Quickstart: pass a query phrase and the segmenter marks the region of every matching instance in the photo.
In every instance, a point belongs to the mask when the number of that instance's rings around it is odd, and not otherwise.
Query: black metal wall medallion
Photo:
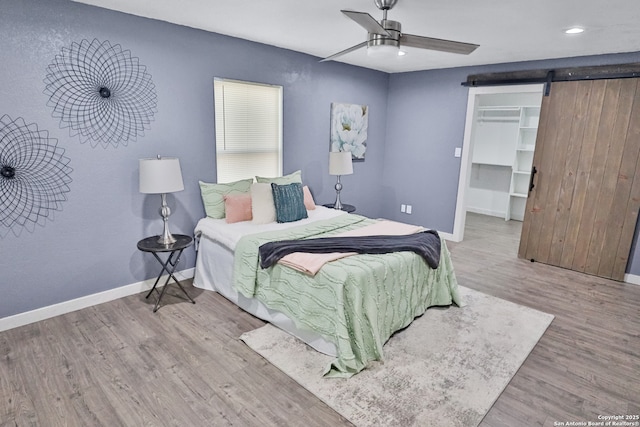
[[[109,146],[127,145],[129,141],[134,141],[148,129],[156,111],[157,97],[151,75],[146,72],[146,67],[140,64],[138,58],[132,56],[130,50],[123,50],[119,44],[113,45],[108,41],[101,42],[95,39],[91,42],[85,39],[79,43],[73,42],[70,48],[63,48],[47,69],[45,94],[49,96],[48,106],[53,108],[52,117],[59,118],[61,127],[68,127],[71,136],[78,135],[82,143],[89,142],[93,148],[100,144],[105,148]]]
[[[13,120],[7,115],[0,117],[0,239],[11,231],[18,237],[24,228],[32,232],[37,224],[43,225],[47,219],[52,220],[53,212],[62,209],[62,202],[67,200],[65,193],[69,192],[69,183],[73,181],[70,176],[72,169],[68,166],[70,159],[64,156],[64,149],[57,147],[57,139],[49,138],[48,131],[39,129],[35,123],[27,124],[21,117]]]

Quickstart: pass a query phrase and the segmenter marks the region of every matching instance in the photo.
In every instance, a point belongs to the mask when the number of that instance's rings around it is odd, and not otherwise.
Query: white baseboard
[[[631,274],[625,274],[624,278],[624,282],[636,285],[640,285],[640,276]]]
[[[150,290],[155,282],[156,278],[152,278],[143,281],[82,297],[7,317],[0,319],[0,332],[78,310],[110,301]],[[174,272],[179,280],[194,278],[195,267],[185,270]],[[163,286],[168,275],[164,275],[159,282],[158,287]]]
[[[453,234],[439,231],[438,232],[439,236],[444,239],[444,240],[457,242],[458,241],[454,239],[454,235]]]
[[[495,211],[487,209],[468,206],[466,209],[467,212],[470,212],[485,215],[503,218],[505,218],[506,214],[506,212],[502,211]]]

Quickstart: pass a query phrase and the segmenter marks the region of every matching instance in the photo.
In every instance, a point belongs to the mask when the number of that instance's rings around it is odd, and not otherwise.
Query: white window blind
[[[222,183],[260,176],[272,177],[282,175],[282,87],[229,80],[214,79],[217,181]]]

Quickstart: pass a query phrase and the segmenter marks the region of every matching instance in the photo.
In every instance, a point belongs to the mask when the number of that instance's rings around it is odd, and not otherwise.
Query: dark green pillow
[[[276,221],[279,223],[283,223],[297,221],[308,217],[306,208],[304,204],[304,197],[302,185],[301,183],[294,183],[282,185],[271,183],[272,190],[276,214]]]

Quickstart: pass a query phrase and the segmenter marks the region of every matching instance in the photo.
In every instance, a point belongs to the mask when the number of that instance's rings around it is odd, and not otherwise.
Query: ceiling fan
[[[374,0],[376,6],[383,11],[383,19],[379,23],[369,13],[346,10],[340,11],[368,31],[368,40],[358,44],[321,60],[321,62],[331,60],[366,46],[368,51],[383,50],[393,50],[397,53],[401,52],[399,47],[412,47],[461,54],[471,54],[479,45],[448,40],[420,36],[402,33],[400,22],[387,19],[387,11],[393,8],[399,0]]]

